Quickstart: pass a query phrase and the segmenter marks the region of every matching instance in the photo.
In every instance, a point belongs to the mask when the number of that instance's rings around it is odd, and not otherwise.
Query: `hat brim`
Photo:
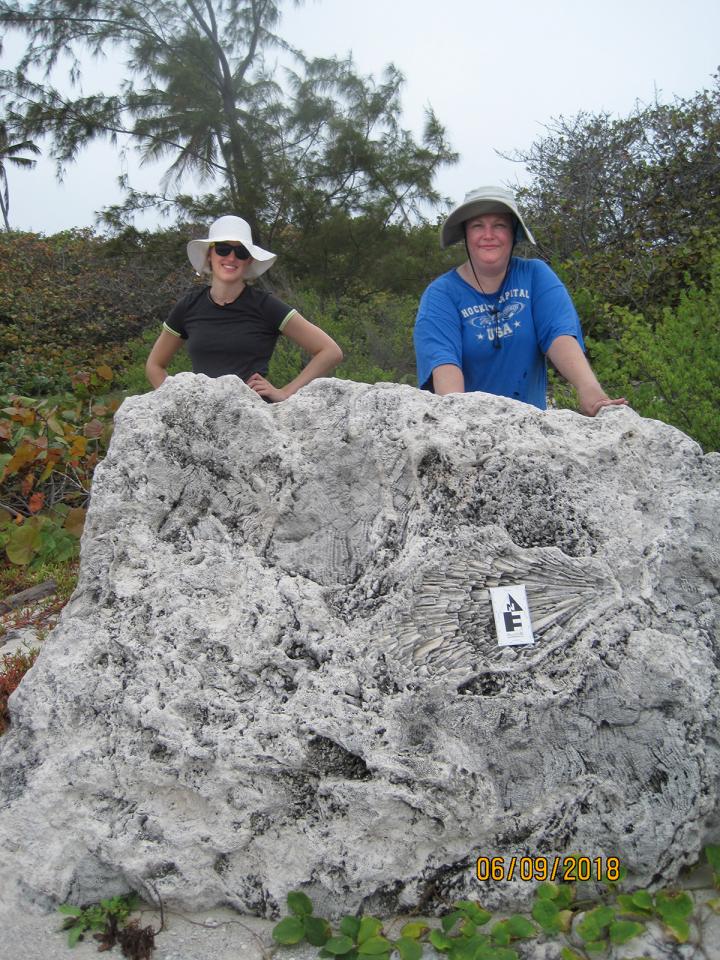
[[[199,239],[190,241],[187,245],[187,255],[193,267],[198,275],[211,273],[208,257],[210,245],[219,242],[238,242],[238,236],[219,236],[212,239]],[[255,279],[271,268],[277,259],[276,255],[256,245],[245,241],[241,241],[252,256],[252,260],[245,270],[244,279]]]
[[[465,235],[464,223],[474,217],[489,213],[509,213],[515,219],[515,242],[520,242],[524,240],[532,244],[536,244],[534,238],[524,222],[518,210],[510,205],[499,200],[489,199],[479,199],[462,204],[453,210],[443,224],[441,232],[441,247],[445,248],[463,240]]]

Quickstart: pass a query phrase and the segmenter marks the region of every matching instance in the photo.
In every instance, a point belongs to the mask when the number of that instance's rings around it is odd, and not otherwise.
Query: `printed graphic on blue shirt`
[[[461,312],[468,324],[474,328],[477,340],[493,342],[497,338],[512,336],[514,332],[520,329],[522,325],[522,319],[520,315],[525,308],[525,304],[520,302],[513,302],[500,306],[482,304],[478,306],[477,312],[472,308],[464,308]]]

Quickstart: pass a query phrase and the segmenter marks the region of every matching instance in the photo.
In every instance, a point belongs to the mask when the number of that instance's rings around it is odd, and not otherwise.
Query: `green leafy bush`
[[[94,467],[106,453],[112,431],[112,416],[121,402],[119,397],[102,397],[112,381],[113,373],[109,367],[102,365],[90,370],[74,374],[72,380],[73,392],[40,399],[17,395],[0,395],[0,546],[11,563],[20,565],[69,559],[75,555],[84,520]]]
[[[173,303],[192,280],[179,233],[137,234],[111,240],[93,235],[90,230],[74,230],[48,237],[24,232],[0,232],[0,380],[2,392],[39,396],[71,389],[72,373],[78,369],[105,364],[115,369],[123,365],[125,343],[148,325],[158,327]]]

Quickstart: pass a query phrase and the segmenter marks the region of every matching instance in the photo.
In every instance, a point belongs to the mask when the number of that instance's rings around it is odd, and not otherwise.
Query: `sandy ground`
[[[166,926],[157,937],[153,960],[269,960],[272,956],[278,960],[308,960],[317,956],[317,947],[277,948],[271,937],[273,922],[240,916],[230,910],[219,909],[207,913],[191,915],[171,914],[165,918]],[[71,951],[67,945],[67,935],[61,929],[63,919],[60,914],[48,915],[15,912],[0,906],[1,956],[7,960],[86,960],[98,957],[98,945],[90,939],[79,942]],[[160,916],[149,911],[142,914],[141,925],[151,924],[157,930],[160,925]],[[104,956],[122,958],[121,947],[117,946]]]

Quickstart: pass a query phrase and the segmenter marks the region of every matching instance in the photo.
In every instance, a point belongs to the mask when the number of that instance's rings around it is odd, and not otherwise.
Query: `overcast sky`
[[[280,34],[309,55],[323,56],[352,54],[359,72],[379,76],[387,63],[393,62],[407,78],[403,97],[404,125],[419,134],[425,107],[431,105],[447,130],[450,143],[460,154],[460,162],[438,176],[439,190],[457,202],[470,188],[485,183],[513,183],[523,180],[523,167],[496,155],[528,148],[553,118],[603,110],[624,117],[639,102],[687,97],[710,84],[720,62],[720,1],[708,0],[609,0],[592,4],[578,0],[511,0],[503,3],[472,0],[308,0],[300,9],[286,4]],[[59,185],[50,159],[42,159],[32,173],[8,168],[11,196],[10,222],[13,227],[47,233],[94,224],[96,210],[121,198],[115,182],[120,171],[129,172],[133,187],[154,191],[163,168],[138,168],[131,158],[122,165],[116,150],[98,144],[85,152]],[[19,35],[6,36],[2,67],[13,66],[21,45]],[[93,65],[91,75],[102,80],[119,75],[111,54],[105,65]],[[92,82],[86,82],[83,92],[92,93]]]

